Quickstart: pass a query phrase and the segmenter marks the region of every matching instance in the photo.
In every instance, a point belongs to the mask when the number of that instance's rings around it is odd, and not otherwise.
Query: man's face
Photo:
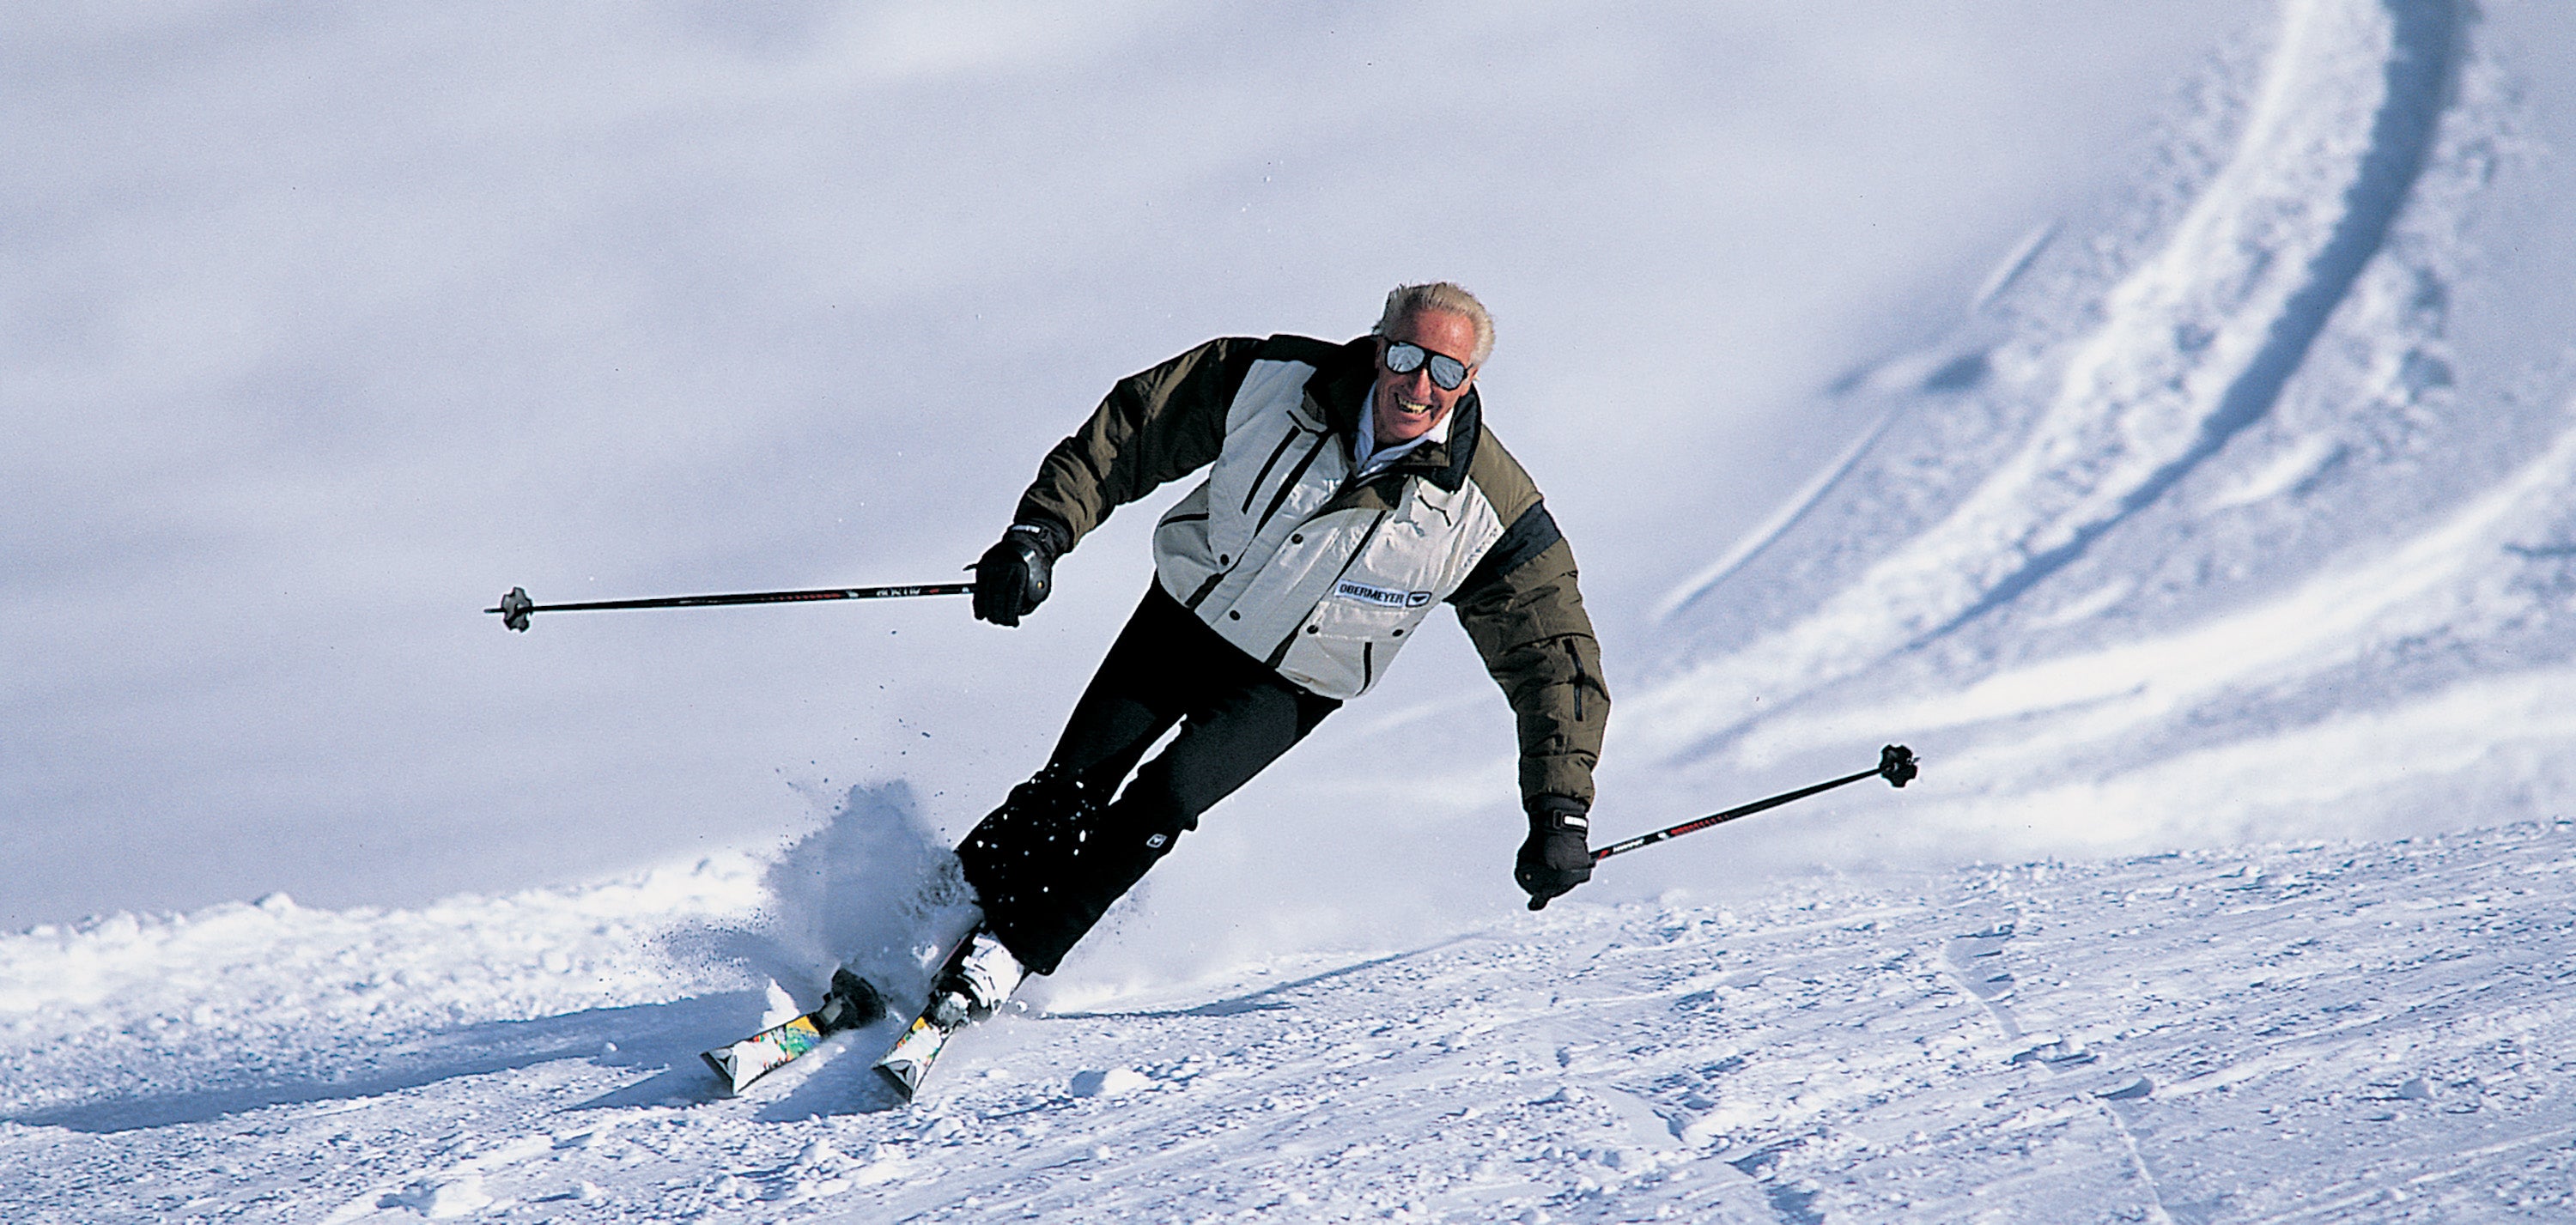
[[[1377,372],[1372,398],[1375,439],[1380,446],[1404,442],[1419,437],[1439,424],[1472,387],[1475,370],[1471,365],[1457,388],[1443,389],[1433,380],[1428,360],[1410,372],[1397,373],[1387,366],[1387,350],[1392,343],[1412,343],[1434,354],[1452,357],[1464,365],[1474,353],[1476,336],[1473,322],[1464,315],[1438,310],[1421,310],[1400,319],[1378,343]]]

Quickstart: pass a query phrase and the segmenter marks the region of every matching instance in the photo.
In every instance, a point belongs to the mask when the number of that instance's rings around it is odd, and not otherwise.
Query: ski
[[[913,1099],[951,1037],[971,1021],[982,1019],[1020,984],[1022,971],[994,936],[980,930],[970,934],[953,949],[934,981],[931,1000],[875,1068],[906,1102]]]
[[[935,1001],[911,1025],[885,1056],[874,1066],[904,1100],[912,1100],[948,1041],[964,1023],[963,1016],[948,1024],[942,1024],[939,1015],[942,1001]]]
[[[953,947],[933,981],[932,999],[875,1068],[905,1101],[911,1101],[953,1033],[990,1012],[977,999],[1000,1001],[1020,982],[1020,968],[991,936],[971,932]],[[768,1073],[816,1049],[831,1034],[870,1025],[888,1014],[884,993],[845,967],[837,971],[821,1007],[724,1047],[702,1052],[703,1059],[731,1093],[738,1093]]]
[[[835,972],[823,1003],[813,1010],[729,1045],[700,1053],[730,1094],[737,1093],[767,1073],[815,1049],[829,1034],[870,1024],[887,1014],[882,996],[870,983],[844,967]]]

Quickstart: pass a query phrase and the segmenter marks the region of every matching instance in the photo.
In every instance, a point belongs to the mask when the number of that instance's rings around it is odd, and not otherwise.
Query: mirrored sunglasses
[[[1455,358],[1432,352],[1411,342],[1389,342],[1384,359],[1386,367],[1395,374],[1408,374],[1423,367],[1427,360],[1431,381],[1442,390],[1456,390],[1467,378],[1468,366]]]

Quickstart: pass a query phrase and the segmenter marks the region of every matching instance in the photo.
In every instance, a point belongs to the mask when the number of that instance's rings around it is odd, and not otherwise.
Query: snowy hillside
[[[2274,45],[2212,81],[2204,110],[2111,217],[2042,231],[2008,260],[1953,343],[1855,374],[1845,394],[1884,404],[1877,433],[1774,530],[1667,601],[1676,670],[1622,710],[1629,746],[1700,780],[1781,763],[1852,760],[1880,738],[1908,737],[1937,767],[1911,814],[1922,841],[1966,839],[1985,847],[2142,849],[2251,837],[2442,829],[2463,812],[2548,818],[2576,799],[2567,709],[2576,506],[2576,426],[2558,333],[2538,352],[2492,343],[2539,311],[2565,319],[2565,270],[2520,276],[2523,236],[2499,226],[2545,153],[2518,133],[2514,91],[2472,47],[2469,5],[2308,0],[2287,5]]]
[[[444,823],[386,818],[302,773],[291,797],[387,881],[509,847],[694,839],[713,849],[652,871],[412,905],[304,906],[284,895],[0,933],[0,1221],[1315,1221],[2571,1221],[2576,1209],[2576,657],[2576,312],[2576,29],[2563,7],[2509,0],[2283,0],[2276,24],[2214,56],[2124,187],[2011,243],[1943,339],[1852,369],[1815,411],[1870,426],[1742,541],[1678,533],[1688,577],[1659,602],[1613,596],[1673,540],[1584,549],[1604,636],[1628,641],[1604,782],[1619,834],[1868,764],[1885,741],[1911,743],[1926,772],[1903,793],[1872,785],[1622,859],[1541,915],[1509,908],[1491,816],[1509,784],[1494,700],[1404,679],[1380,712],[1339,718],[1200,833],[1057,974],[954,1044],[919,1102],[896,1104],[868,1072],[891,1021],[725,1099],[695,1055],[806,1004],[843,957],[902,992],[961,915],[944,843],[1050,727],[1030,720],[1124,607],[1066,582],[1066,622],[993,645],[951,615],[717,648],[661,622],[550,637],[489,671],[564,687],[459,684],[418,711],[321,702],[268,732],[366,722],[411,753],[407,726],[472,722],[479,737],[390,761],[475,778]],[[643,746],[756,739],[784,726],[874,781],[835,788],[810,831],[760,846],[731,773]],[[338,855],[210,821],[179,796],[135,869],[185,877],[191,856]],[[820,466],[857,452],[894,467],[910,417],[742,442]],[[69,587],[29,604],[125,653],[199,653],[246,679],[267,639],[198,645],[88,626]],[[870,723],[762,680],[885,659],[901,633]],[[350,684],[400,692],[453,658],[500,658],[483,624],[473,645],[357,669]],[[1611,456],[1574,455],[1567,515],[1617,499]],[[91,775],[29,773],[13,740],[10,785],[70,813]],[[897,556],[960,548],[950,519],[915,514]],[[1422,757],[1361,777],[1349,764],[1399,740]],[[207,804],[285,801],[235,779]],[[233,707],[175,704],[192,735]],[[994,421],[1017,447],[1061,426]],[[618,803],[656,787],[677,796],[652,813]],[[930,726],[1018,740],[955,747]],[[952,453],[906,480],[952,480]]]
[[[0,939],[0,1199],[11,1222],[542,1220],[589,1221],[1711,1221],[2561,1221],[2576,1213],[2575,827],[2551,824],[2397,844],[2337,844],[1799,884],[1750,905],[1569,906],[1430,944],[1342,958],[1284,957],[1186,987],[1051,1004],[968,1031],[920,1103],[897,1108],[866,1068],[889,1023],[723,1101],[692,1052],[739,1035],[761,1000],[717,960],[756,925],[795,927],[817,915],[751,915],[765,895],[756,865],[730,860],[626,882],[385,913],[313,913],[284,901]]]

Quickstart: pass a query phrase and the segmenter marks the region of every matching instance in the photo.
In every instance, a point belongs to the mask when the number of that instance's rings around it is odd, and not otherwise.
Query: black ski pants
[[[1156,584],[1133,614],[1077,704],[1045,769],[971,831],[957,852],[995,935],[1034,973],[1051,973],[1071,947],[1212,807],[1278,758],[1341,704],[1295,686],[1218,635]],[[1144,753],[1177,724],[1180,731],[1160,754],[1139,768]]]

